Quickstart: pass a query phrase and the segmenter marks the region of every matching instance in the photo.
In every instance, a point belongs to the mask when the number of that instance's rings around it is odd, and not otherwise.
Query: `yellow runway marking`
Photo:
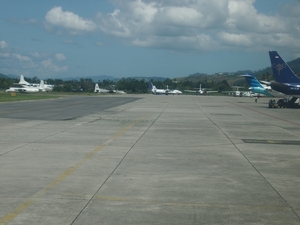
[[[89,159],[90,159],[98,152],[108,144],[120,136],[135,125],[140,122],[147,117],[149,113],[147,113],[147,114],[137,120],[131,124],[127,126],[120,131],[114,135],[103,144],[97,147],[92,151],[89,153],[72,167],[67,170],[41,190],[35,194],[11,212],[6,215],[0,219],[0,225],[5,225],[16,218],[16,217],[26,209],[35,203],[36,199],[47,193],[49,190],[53,188],[65,179],[81,166],[84,163]]]

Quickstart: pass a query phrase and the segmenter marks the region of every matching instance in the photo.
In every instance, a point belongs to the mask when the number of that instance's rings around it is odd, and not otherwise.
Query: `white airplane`
[[[111,92],[109,90],[105,89],[99,88],[99,86],[96,82],[94,92],[101,93],[106,93]]]
[[[182,92],[178,90],[174,89],[176,90],[171,90],[170,88],[169,93],[170,94],[177,95],[182,94]]]
[[[42,79],[38,87],[30,86],[24,86],[20,84],[16,84],[16,86],[15,87],[11,87],[5,91],[8,93],[16,92],[25,93],[30,93],[41,92],[45,92],[46,90],[44,86],[44,82]]]
[[[212,91],[206,90],[201,88],[201,82],[200,85],[199,90],[184,90],[184,91],[193,93],[197,93],[201,95],[204,95],[208,93],[215,93],[219,91]]]
[[[121,94],[127,94],[127,93],[121,90],[116,90],[115,89],[116,93]]]
[[[238,89],[240,88],[238,87],[236,87],[237,89],[235,92],[235,96],[240,97],[241,93]]]
[[[122,94],[126,94],[126,92],[119,90],[109,90],[101,88],[99,88],[99,86],[96,82],[94,92],[101,93],[115,93]]]
[[[23,85],[29,86],[33,86],[33,85],[26,81],[25,80],[23,75],[20,75],[20,80],[18,84]]]
[[[232,88],[236,88],[236,91],[222,91],[222,93],[227,93],[229,95],[233,95],[237,97],[239,97],[244,94],[244,91],[239,91],[239,88],[243,88],[240,86],[231,86]]]
[[[30,83],[26,81],[25,80],[23,75],[20,75],[20,79],[19,83],[16,83],[23,86],[24,87],[34,87],[38,88],[40,85],[41,84],[31,83]],[[52,91],[54,87],[54,85],[52,85],[44,84],[44,85],[43,88],[40,89],[45,89],[45,91]],[[42,82],[44,83],[44,81]]]
[[[151,81],[149,84],[149,88],[153,94],[166,94],[164,95],[173,94],[173,95],[178,94],[176,95],[182,94],[182,92],[178,90],[174,89],[176,90],[172,90],[168,89],[168,87],[167,85],[167,89],[157,89],[152,83]]]

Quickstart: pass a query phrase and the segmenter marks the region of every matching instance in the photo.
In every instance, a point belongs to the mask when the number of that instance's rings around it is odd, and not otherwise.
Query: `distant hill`
[[[19,80],[20,76],[20,75],[7,74],[9,75],[6,75],[10,78],[18,78]]]
[[[287,63],[291,69],[295,72],[295,74],[299,76],[300,74],[300,58],[297,58],[297,59],[287,62]],[[255,73],[256,76],[259,77],[266,73],[268,73],[272,74],[272,70],[271,67],[266,67],[265,69],[257,71]]]
[[[9,78],[9,77],[1,73],[0,72],[0,77],[3,78]]]
[[[98,81],[102,82],[104,80],[118,81],[119,79],[120,78],[116,78],[112,76],[101,75],[103,76],[98,76],[82,77],[72,77],[62,78],[62,80],[80,80],[81,78],[86,79],[91,79],[95,82],[99,82]],[[57,79],[59,78],[55,78],[53,79]]]
[[[288,64],[293,70],[296,74],[300,74],[300,58],[298,58],[289,62],[288,63]]]
[[[196,83],[199,82],[212,82],[219,83],[225,80],[227,81],[229,85],[240,85],[241,82],[244,82],[245,79],[239,75],[249,73],[249,71],[246,72],[227,73],[220,73],[212,75],[200,74],[194,74],[190,75],[187,77],[177,78],[177,80],[182,82],[187,81],[191,81]]]
[[[162,82],[166,80],[168,78],[162,77],[128,77],[130,78],[140,80],[144,79],[146,82],[151,80],[156,81],[162,81]]]
[[[179,81],[206,82],[204,81],[210,82],[220,82],[224,80],[228,80],[226,81],[231,85],[239,85],[243,83],[244,82],[244,78],[243,78],[239,75],[253,73],[258,79],[262,79],[263,75],[268,74],[272,77],[272,71],[271,67],[265,67],[267,68],[261,70],[255,71],[251,71],[247,70],[243,71],[239,71],[232,73],[227,73],[229,72],[210,75],[199,73],[192,74],[186,77],[176,78]],[[294,72],[299,76],[300,74],[300,58],[296,59],[288,62],[287,63]]]

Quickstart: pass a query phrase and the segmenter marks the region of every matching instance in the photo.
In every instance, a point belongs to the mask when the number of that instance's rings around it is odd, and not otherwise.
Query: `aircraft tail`
[[[151,83],[153,82],[149,82],[149,87],[150,91],[154,94],[156,94],[156,87]]]
[[[149,84],[149,89],[152,90],[156,90],[156,88],[152,83],[151,81]]]
[[[44,81],[42,80],[41,79],[39,87],[39,91],[45,91]]]
[[[285,62],[276,51],[269,51],[269,53],[273,75],[275,81],[281,83],[300,83],[300,78],[296,76],[294,72],[292,70]]]
[[[263,86],[257,79],[254,75],[250,75],[246,74],[247,75],[243,75],[241,76],[245,77],[246,81],[248,84],[250,88],[257,87],[265,88]]]
[[[20,75],[20,79],[19,84],[24,85],[28,85],[30,84],[26,81],[25,80],[23,75]]]
[[[97,82],[95,85],[94,93],[95,92],[100,92],[100,89]]]
[[[151,83],[150,81],[148,86],[151,91],[153,88],[153,86],[152,81]]]

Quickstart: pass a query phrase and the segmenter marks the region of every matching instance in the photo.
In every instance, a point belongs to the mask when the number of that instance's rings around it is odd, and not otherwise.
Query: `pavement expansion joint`
[[[300,145],[300,141],[283,140],[268,140],[252,139],[243,139],[241,140],[245,142],[245,143],[249,143],[266,144],[274,144],[291,145]]]

